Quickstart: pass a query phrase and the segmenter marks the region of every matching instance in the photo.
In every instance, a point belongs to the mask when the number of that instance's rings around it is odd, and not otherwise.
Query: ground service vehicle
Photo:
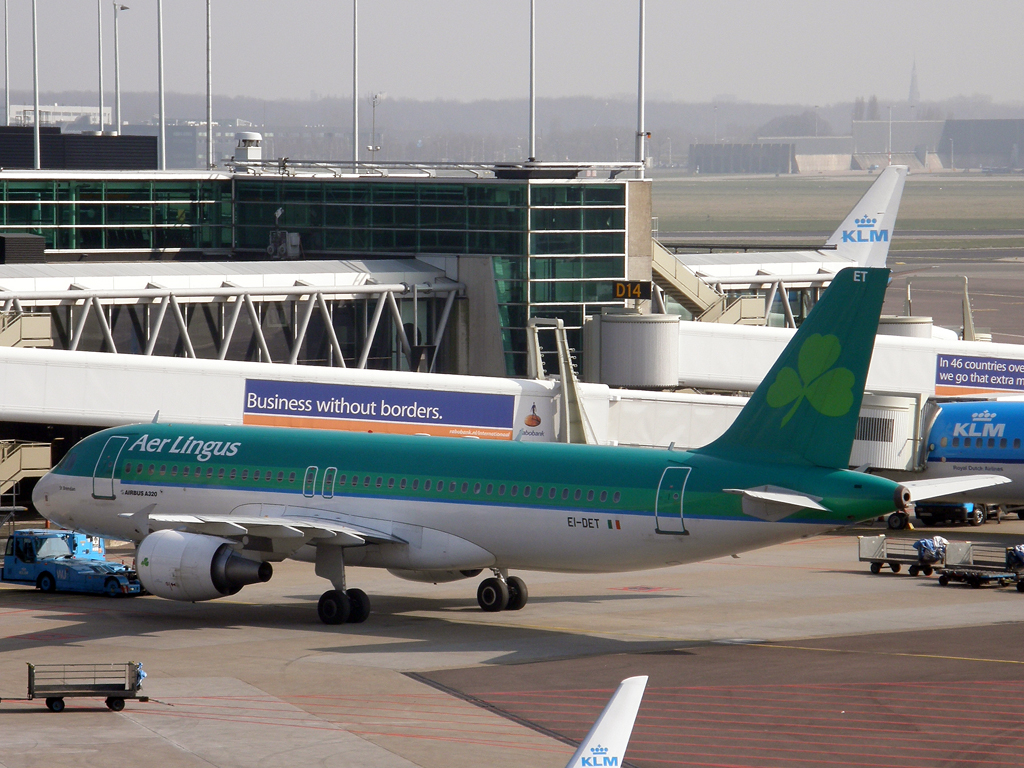
[[[101,548],[95,545],[84,535],[73,531],[37,529],[15,531],[7,542],[3,561],[2,580],[10,583],[33,584],[45,593],[58,591],[103,594],[112,597],[141,594],[142,587],[135,573],[122,564],[107,562]]]

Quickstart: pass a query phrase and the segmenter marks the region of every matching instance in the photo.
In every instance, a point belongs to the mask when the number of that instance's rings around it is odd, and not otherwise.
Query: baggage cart
[[[895,573],[899,573],[903,565],[907,565],[910,574],[914,576],[921,574],[928,576],[932,574],[935,567],[941,565],[941,560],[931,560],[922,555],[914,545],[915,541],[905,538],[888,538],[885,534],[873,536],[858,536],[859,561],[871,563],[870,569],[873,574],[879,574],[883,566],[887,566]]]
[[[1001,586],[1016,582],[1018,592],[1024,592],[1024,581],[1022,577],[1024,566],[1018,548],[967,542],[952,542],[948,544],[945,564],[940,572],[939,583],[943,586],[953,583],[965,583],[974,588],[978,588],[985,584],[995,583]]]
[[[28,699],[45,698],[46,707],[56,713],[65,709],[64,699],[72,697],[104,697],[106,705],[112,711],[122,711],[126,699],[134,699],[145,702],[149,697],[138,695],[142,682],[146,675],[138,661],[118,664],[28,664]]]

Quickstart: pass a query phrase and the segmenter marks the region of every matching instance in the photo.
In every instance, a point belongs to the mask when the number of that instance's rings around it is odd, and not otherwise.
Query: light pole
[[[359,158],[358,119],[358,0],[353,0],[353,172],[357,172],[357,166]]]
[[[535,32],[535,0],[531,0],[530,5],[530,82],[529,97],[530,101],[529,110],[529,151],[528,162],[534,162],[536,158],[536,86],[535,67],[536,55]]]
[[[211,0],[207,0],[206,6],[207,16],[207,37],[206,41],[207,65],[207,166],[211,170],[215,165],[213,153],[213,131],[212,108],[212,23]]]
[[[9,76],[9,44],[8,21],[8,0],[4,0],[4,21],[5,43],[4,47],[5,57],[5,125],[10,125],[10,102],[9,85],[10,81]]]
[[[636,153],[635,160],[640,163],[639,177],[644,178],[644,165],[646,156],[645,145],[645,30],[645,0],[639,0],[639,29],[638,52],[638,111],[636,145]]]
[[[118,15],[120,10],[129,10],[128,6],[119,3],[115,1],[113,4],[114,12],[114,56],[115,78],[115,134],[120,136],[120,131],[122,124],[120,102],[119,61]]]
[[[380,92],[372,95],[370,100],[372,117],[371,126],[371,143],[367,147],[371,157],[371,162],[375,162],[375,153],[381,149],[376,143],[375,118],[376,107],[386,98],[386,93]]]
[[[718,108],[715,104],[713,108],[714,118],[714,143],[718,144],[717,143],[717,114]]]
[[[158,166],[160,170],[166,170],[166,144],[165,125],[164,72],[163,37],[163,0],[157,0],[158,60],[159,120],[159,162]]]
[[[104,97],[103,88],[104,84],[103,71],[103,46],[102,23],[102,0],[97,0],[98,34],[98,67],[99,89],[99,109],[98,120],[99,132],[102,133],[104,129]]]
[[[955,171],[954,156],[954,141],[953,137],[950,137],[950,169]]]
[[[815,137],[818,137],[818,113],[819,105],[815,105],[814,109],[815,127]]]
[[[888,106],[889,120],[889,127],[888,150],[888,165],[891,166],[892,164],[892,105]]]
[[[34,166],[37,170],[41,169],[40,134],[39,93],[38,68],[38,45],[37,22],[37,0],[32,0],[33,70],[34,107],[33,118],[33,134]]]

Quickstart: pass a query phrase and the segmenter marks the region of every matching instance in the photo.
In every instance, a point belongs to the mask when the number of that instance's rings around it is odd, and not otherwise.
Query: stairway
[[[7,440],[0,442],[0,494],[6,493],[20,480],[31,477],[40,477],[46,474],[51,468],[51,446],[47,443],[37,443]]]

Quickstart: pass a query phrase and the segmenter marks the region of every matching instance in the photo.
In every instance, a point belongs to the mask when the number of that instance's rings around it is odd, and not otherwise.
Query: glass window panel
[[[525,253],[525,246],[526,236],[524,232],[468,232],[468,252],[472,253],[493,254],[508,254],[513,255]]]
[[[417,194],[415,183],[398,184],[392,183],[381,183],[371,182],[366,185],[370,187],[373,202],[378,203],[385,202],[400,202],[415,203]]]
[[[535,230],[577,230],[581,228],[582,220],[582,209],[566,208],[568,209],[532,209],[530,213],[531,228]]]
[[[498,303],[526,303],[526,287],[527,283],[524,281],[495,281]]]
[[[608,184],[592,185],[586,185],[583,190],[583,200],[585,205],[625,205],[625,184],[612,185]]]
[[[625,229],[625,210],[622,208],[591,208],[583,210],[583,228],[588,230],[603,229]]]
[[[574,233],[563,233],[553,234],[536,233],[531,235],[531,254],[581,254],[581,235]]]
[[[583,201],[583,187],[579,185],[531,185],[531,205],[535,206],[570,205],[581,205]]]
[[[583,253],[625,253],[625,232],[615,232],[613,233],[587,233],[583,235]]]

